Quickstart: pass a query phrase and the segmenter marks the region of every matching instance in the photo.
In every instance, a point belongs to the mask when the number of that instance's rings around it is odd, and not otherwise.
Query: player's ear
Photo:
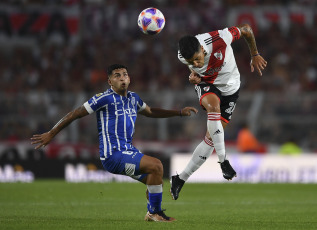
[[[112,85],[111,80],[112,79],[108,78],[108,83],[111,87]]]

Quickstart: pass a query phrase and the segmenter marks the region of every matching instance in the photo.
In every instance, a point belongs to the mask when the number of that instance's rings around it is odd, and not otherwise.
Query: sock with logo
[[[208,118],[207,125],[208,131],[210,135],[215,149],[218,156],[219,162],[223,163],[226,158],[225,149],[224,135],[224,131],[223,127],[221,123],[221,114],[219,113],[211,112],[213,113],[208,113]]]
[[[206,137],[205,136],[205,140],[200,143],[196,148],[193,153],[191,160],[188,163],[184,170],[179,174],[179,178],[185,181],[187,181],[190,176],[205,162],[212,153],[214,149],[212,142]]]
[[[162,188],[162,184],[160,185],[147,185],[148,193],[148,203],[147,207],[149,212],[152,213],[156,213],[160,211],[161,211],[162,195],[163,190]]]

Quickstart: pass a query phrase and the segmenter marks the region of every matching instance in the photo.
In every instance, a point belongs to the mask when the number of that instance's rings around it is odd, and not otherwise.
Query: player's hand
[[[199,84],[201,82],[201,78],[197,73],[191,72],[191,74],[189,76],[189,82],[192,84]]]
[[[196,108],[192,107],[186,107],[182,109],[181,110],[180,112],[182,116],[191,116],[191,112],[195,113],[196,115],[198,112],[198,110]]]
[[[37,134],[33,135],[33,137],[31,139],[31,144],[34,145],[32,144],[36,144],[38,145],[34,148],[36,149],[40,149],[38,148],[44,147],[48,144],[49,144],[51,140],[52,140],[54,136],[49,132],[48,132],[41,134]]]
[[[261,77],[262,75],[262,70],[264,70],[264,69],[267,65],[267,61],[265,61],[263,57],[260,55],[256,55],[258,56],[253,56],[251,59],[250,65],[251,67],[251,72],[255,72],[254,71],[255,68]]]

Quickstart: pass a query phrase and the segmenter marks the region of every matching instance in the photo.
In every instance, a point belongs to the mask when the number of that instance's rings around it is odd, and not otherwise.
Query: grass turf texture
[[[125,229],[218,229],[258,229],[288,229],[317,229],[317,184],[236,184],[232,183],[216,184],[185,184],[178,200],[173,202],[169,194],[169,182],[165,181],[162,207],[167,209],[166,214],[175,217],[178,221],[171,223],[161,223],[147,222],[143,220],[146,210],[145,186],[140,183],[85,183],[75,184],[52,180],[50,181],[37,181],[31,184],[13,183],[0,183],[0,229]]]

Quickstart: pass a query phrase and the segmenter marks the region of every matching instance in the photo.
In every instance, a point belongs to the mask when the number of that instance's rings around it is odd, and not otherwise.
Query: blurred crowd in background
[[[199,107],[193,87],[188,81],[189,72],[186,66],[180,63],[177,57],[177,42],[180,37],[187,34],[193,35],[233,26],[236,21],[231,18],[242,10],[256,11],[263,7],[278,12],[283,8],[286,12],[304,8],[314,12],[316,5],[314,0],[280,1],[265,0],[225,1],[191,0],[163,1],[132,1],[96,0],[78,1],[74,0],[46,1],[8,1],[1,1],[0,20],[0,140],[28,140],[32,134],[49,130],[60,118],[73,108],[82,104],[92,96],[108,88],[106,75],[104,71],[107,66],[114,63],[121,63],[128,66],[131,79],[130,89],[144,95],[143,100],[154,106],[167,106],[162,99],[162,93],[169,92],[170,97],[176,97],[172,101],[176,103],[181,95],[190,94],[190,98],[181,102],[181,104]],[[241,74],[241,103],[252,103],[255,95],[264,95],[258,117],[259,121],[254,132],[260,142],[268,145],[272,143],[279,145],[291,139],[309,152],[317,152],[317,124],[314,118],[317,113],[317,45],[317,13],[313,14],[307,24],[301,15],[290,18],[287,28],[273,14],[271,22],[262,27],[257,25],[255,32],[258,49],[269,64],[261,77],[249,70],[250,54],[246,43],[241,39],[232,44],[237,64]],[[52,5],[57,7],[52,11],[77,18],[78,22],[71,34],[59,19],[44,32],[19,34],[7,28],[3,11],[12,18],[11,12],[51,12]],[[169,135],[168,141],[187,141],[200,139],[204,136],[206,119],[202,114],[199,119],[176,121],[174,126],[166,125],[176,135]],[[150,6],[158,7],[166,17],[166,26],[160,34],[153,36],[144,35],[137,27],[137,18],[140,11]],[[227,131],[227,142],[234,142],[242,125],[246,123],[246,114],[250,110],[250,106],[240,107],[238,100],[237,109]],[[59,137],[63,141],[79,141],[97,144],[97,128],[88,121],[79,121],[79,130],[86,131],[77,133],[78,137]],[[166,140],[156,132],[159,122],[145,127],[139,124],[136,129],[136,139],[155,140]],[[180,103],[168,106],[178,107]]]

